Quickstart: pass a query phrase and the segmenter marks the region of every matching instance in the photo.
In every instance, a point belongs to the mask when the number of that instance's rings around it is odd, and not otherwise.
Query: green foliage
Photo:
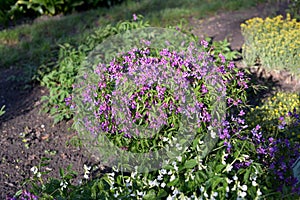
[[[206,38],[206,42],[207,40],[210,44],[212,48],[212,52],[217,55],[220,54],[222,54],[226,59],[227,60],[232,60],[236,59],[242,55],[237,51],[235,51],[231,50],[230,45],[230,43],[225,39],[222,41],[214,41],[210,38]]]
[[[76,0],[18,0],[15,4],[11,9],[10,12],[12,13],[19,12],[26,13],[31,12],[38,15],[54,15],[62,13],[69,13],[77,9],[84,8],[93,8],[101,6],[110,6],[114,4],[119,3],[122,1],[120,0],[98,0],[94,1],[88,0],[90,1]]]
[[[28,1],[24,0],[20,0],[16,2],[16,4],[12,7],[11,11],[13,12],[17,11],[26,13],[28,10],[32,10],[34,12],[41,14],[41,15],[46,14],[52,15],[57,14],[64,4],[64,1],[62,0],[32,0]]]
[[[290,0],[288,5],[287,13],[291,13],[292,16],[298,20],[300,20],[300,1],[298,0]]]
[[[296,19],[291,19],[290,14],[287,14],[287,18],[285,19],[280,15],[274,18],[269,18],[263,19],[259,18],[255,18],[248,20],[243,24],[241,26],[243,35],[245,39],[245,42],[243,46],[243,59],[247,65],[253,66],[255,64],[261,64],[264,69],[271,70],[286,70],[296,76],[300,75],[299,67],[300,65],[300,22],[297,22]]]
[[[9,9],[10,11],[11,7],[12,6],[13,6],[17,0],[0,0],[0,24],[7,24],[8,21],[10,17]]]
[[[5,114],[5,110],[3,109],[5,109],[5,105],[3,105],[0,110],[0,116],[4,115]]]
[[[55,68],[48,74],[44,76],[44,71],[41,71],[42,77],[41,84],[49,89],[50,95],[41,98],[46,101],[44,108],[46,112],[50,112],[54,117],[55,123],[64,119],[70,119],[72,116],[70,110],[70,108],[66,106],[65,102],[65,98],[69,97],[72,93],[72,86],[75,80],[78,70],[85,60],[89,52],[92,50],[106,38],[113,35],[129,30],[140,28],[147,27],[149,26],[148,22],[144,22],[140,16],[140,21],[125,21],[117,23],[115,26],[109,25],[97,29],[89,36],[85,40],[78,48],[73,47],[69,44],[65,44],[61,46],[59,53],[59,57]]]

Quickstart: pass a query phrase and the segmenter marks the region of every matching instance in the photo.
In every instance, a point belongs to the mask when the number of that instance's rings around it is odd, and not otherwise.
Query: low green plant
[[[49,89],[50,95],[42,97],[42,100],[46,101],[44,108],[44,111],[49,112],[54,116],[54,121],[55,123],[64,119],[69,119],[73,116],[70,111],[70,108],[66,106],[65,102],[65,98],[69,97],[72,93],[73,87],[78,70],[83,63],[87,57],[90,51],[92,50],[105,39],[111,36],[130,30],[147,27],[150,26],[148,22],[142,20],[142,16],[139,16],[138,21],[124,21],[118,22],[115,26],[109,25],[97,29],[89,36],[83,41],[83,43],[76,48],[69,44],[65,44],[60,46],[59,57],[56,65],[54,69],[48,74],[44,76],[44,71],[40,72],[42,76],[41,84]]]
[[[290,14],[287,14],[287,18],[285,19],[280,15],[274,18],[268,18],[264,19],[260,18],[255,18],[248,20],[244,23],[241,26],[243,37],[244,35],[245,42],[243,46],[243,59],[247,65],[252,66],[256,64],[261,64],[264,69],[271,70],[286,70],[296,76],[299,76],[300,72],[299,70],[300,64],[300,37],[299,33],[300,29],[300,23],[295,20],[297,19],[291,19]]]
[[[3,105],[0,110],[0,116],[4,115],[5,113],[5,105]]]

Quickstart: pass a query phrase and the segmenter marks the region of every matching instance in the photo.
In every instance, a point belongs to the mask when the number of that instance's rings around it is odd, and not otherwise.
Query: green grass
[[[81,13],[74,14],[40,22],[35,22],[30,25],[24,25],[18,26],[12,29],[7,29],[0,32],[0,68],[17,67],[33,69],[37,69],[40,65],[55,62],[57,56],[58,44],[62,44],[67,42],[72,44],[77,45],[94,29],[98,26],[103,26],[109,23],[114,23],[120,20],[132,18],[133,13],[143,14],[146,20],[149,20],[151,25],[156,26],[174,25],[178,23],[183,19],[186,19],[192,16],[197,17],[203,17],[214,14],[218,11],[240,9],[247,8],[256,4],[259,0],[175,0],[141,0],[140,2],[134,1],[127,1],[122,4],[109,9],[102,8]]]

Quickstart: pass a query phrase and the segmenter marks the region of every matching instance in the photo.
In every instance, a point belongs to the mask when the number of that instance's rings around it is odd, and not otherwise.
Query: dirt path
[[[214,16],[206,19],[202,19],[192,18],[190,21],[190,26],[193,30],[193,33],[201,38],[210,37],[217,41],[224,40],[226,38],[230,43],[232,49],[237,50],[241,50],[244,41],[243,37],[241,33],[240,24],[245,22],[245,21],[254,17],[259,17],[264,18],[268,16],[274,16],[280,14],[285,15],[285,10],[287,7],[286,3],[274,3],[270,4],[260,4],[256,7],[245,10],[228,12],[224,12],[218,13]]]
[[[31,88],[24,89],[22,83],[6,77],[21,76],[23,75],[13,70],[2,70],[0,77],[0,106],[3,104],[7,105],[7,112],[0,120],[0,199],[5,199],[6,194],[14,194],[20,187],[23,179],[27,178],[31,175],[30,168],[38,164],[40,159],[44,157],[51,158],[48,167],[51,176],[57,177],[59,172],[60,167],[65,168],[71,163],[74,170],[78,172],[81,177],[83,173],[83,164],[97,164],[94,160],[89,158],[84,152],[84,150],[73,146],[67,146],[66,144],[70,139],[74,132],[68,130],[70,123],[63,122],[57,125],[53,126],[51,117],[46,114],[41,114],[39,111],[41,107],[39,98],[46,92],[44,88],[35,86]],[[246,20],[255,16],[264,17],[268,15],[277,14],[275,9],[265,5],[257,6],[259,7],[243,11],[239,11],[226,13],[222,13],[210,18],[202,20],[194,18],[190,19],[190,24],[193,28],[193,33],[201,37],[207,36],[212,37],[216,40],[222,40],[227,37],[231,43],[233,49],[241,50],[243,39],[240,30],[240,24]],[[283,6],[279,10],[283,11]]]

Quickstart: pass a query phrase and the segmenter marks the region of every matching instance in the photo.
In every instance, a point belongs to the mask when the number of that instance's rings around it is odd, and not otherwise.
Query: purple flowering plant
[[[246,108],[247,98],[246,89],[250,87],[246,72],[237,68],[228,56],[218,49],[211,48],[211,43],[195,39],[183,49],[165,48],[152,48],[149,40],[142,41],[145,45],[140,48],[134,48],[120,53],[106,63],[98,63],[92,68],[83,71],[80,81],[73,84],[72,93],[65,100],[67,105],[73,112],[75,121],[74,126],[76,130],[84,132],[84,136],[94,139],[90,146],[95,145],[101,147],[103,141],[97,140],[101,134],[105,135],[115,146],[125,152],[144,153],[166,148],[182,149],[181,154],[174,156],[166,157],[164,165],[155,170],[142,173],[136,167],[131,173],[123,173],[121,168],[114,166],[111,173],[106,173],[100,178],[90,182],[82,189],[72,185],[72,181],[68,179],[68,184],[57,185],[57,192],[62,185],[64,189],[63,197],[67,198],[76,193],[95,199],[174,199],[178,198],[193,199],[256,199],[279,198],[295,199],[299,193],[299,185],[292,173],[291,166],[299,156],[299,143],[283,136],[273,135],[257,122],[253,124],[248,121]],[[298,126],[299,118],[297,111],[293,110],[287,114],[294,123],[285,123],[286,116],[278,118],[281,131],[287,131]],[[188,138],[176,138],[180,133]],[[216,142],[210,143],[212,137],[216,137]],[[186,122],[191,122],[186,124],[191,126],[181,126]],[[157,156],[154,152],[151,158]],[[182,146],[183,142],[189,145]]]
[[[79,101],[73,101],[69,98],[67,104],[77,107],[76,119],[80,132],[86,132],[96,138],[103,133],[107,138],[120,148],[124,150],[138,153],[156,150],[165,146],[168,139],[176,136],[182,129],[182,124],[193,124],[184,128],[184,142],[192,142],[191,138],[195,135],[200,138],[213,137],[216,128],[221,130],[221,119],[225,120],[225,108],[214,109],[216,104],[228,103],[228,110],[241,104],[245,97],[244,89],[248,87],[247,80],[243,73],[236,68],[233,63],[226,61],[225,56],[212,50],[206,41],[199,41],[195,40],[184,49],[180,51],[171,50],[165,48],[159,49],[149,46],[151,42],[144,42],[145,48],[134,48],[113,58],[108,64],[100,63],[91,71],[83,73],[82,78],[74,87],[77,95],[81,97]],[[201,147],[207,149],[208,142]],[[118,85],[122,85],[122,90],[118,90]],[[203,155],[209,152],[205,149]]]

